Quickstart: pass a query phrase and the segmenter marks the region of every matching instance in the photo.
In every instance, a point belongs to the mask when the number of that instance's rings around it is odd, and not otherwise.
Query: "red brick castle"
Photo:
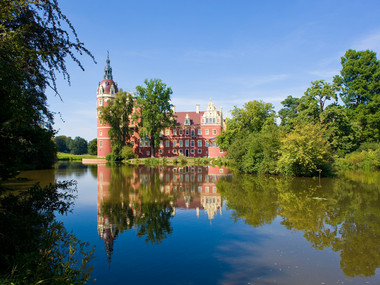
[[[174,112],[176,125],[175,126],[164,130],[161,134],[161,140],[156,152],[156,157],[172,157],[180,155],[188,157],[221,157],[225,154],[216,146],[215,141],[217,137],[221,132],[225,124],[221,107],[219,111],[211,101],[209,103],[206,111],[200,111],[200,105],[196,104],[196,110],[192,112]],[[97,108],[101,106],[107,106],[108,102],[114,99],[115,95],[118,91],[118,86],[113,80],[109,57],[107,56],[104,78],[99,84],[97,90]],[[112,151],[111,146],[111,141],[108,132],[111,127],[107,124],[102,123],[99,119],[99,110],[97,113],[97,143],[98,157],[104,157]],[[131,142],[135,153],[140,157],[151,157],[149,139],[138,137],[138,124],[130,126],[135,131],[131,138]]]

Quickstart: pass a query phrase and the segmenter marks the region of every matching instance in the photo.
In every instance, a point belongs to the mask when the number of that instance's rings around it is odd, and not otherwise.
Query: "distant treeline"
[[[63,136],[58,136],[54,138],[54,140],[56,144],[57,152],[69,153],[79,155],[83,154],[87,154],[96,155],[97,153],[97,139],[94,139],[88,142],[83,138],[78,136],[73,139],[71,137],[67,137],[62,135]]]
[[[335,76],[330,84],[322,80],[313,81],[301,98],[289,96],[282,102],[283,108],[276,114],[272,104],[254,100],[244,104],[243,108],[235,107],[232,112],[232,118],[227,121],[226,130],[217,138],[217,144],[224,150],[228,150],[227,157],[232,165],[240,171],[248,173],[281,174],[285,175],[308,176],[328,175],[336,171],[350,169],[380,169],[380,150],[379,146],[380,132],[380,62],[376,57],[376,53],[368,50],[364,51],[348,50],[341,59],[342,68],[340,74]],[[279,125],[276,123],[278,118],[282,121]]]

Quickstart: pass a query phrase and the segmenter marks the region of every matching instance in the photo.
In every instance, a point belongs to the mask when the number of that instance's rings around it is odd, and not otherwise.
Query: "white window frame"
[[[205,131],[205,135],[209,135],[209,129],[206,129]]]

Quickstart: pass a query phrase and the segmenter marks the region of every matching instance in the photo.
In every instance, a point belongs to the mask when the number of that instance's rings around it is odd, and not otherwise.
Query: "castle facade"
[[[224,156],[223,151],[216,146],[215,142],[217,138],[221,133],[225,124],[223,117],[222,107],[218,110],[212,102],[209,102],[206,111],[200,111],[200,105],[195,105],[195,111],[183,112],[176,112],[174,107],[175,126],[164,130],[161,133],[160,145],[156,149],[155,157],[174,157],[180,155],[188,157],[220,157]],[[107,57],[104,78],[99,84],[97,90],[97,108],[101,106],[107,106],[108,102],[114,99],[118,90],[118,86],[113,80],[109,57]],[[111,140],[107,132],[111,129],[110,125],[99,121],[99,110],[97,113],[97,143],[98,157],[103,157],[112,152]],[[131,124],[130,126],[133,130],[130,141],[133,146],[134,152],[140,157],[151,157],[151,152],[149,138],[140,138],[138,134],[138,124]]]

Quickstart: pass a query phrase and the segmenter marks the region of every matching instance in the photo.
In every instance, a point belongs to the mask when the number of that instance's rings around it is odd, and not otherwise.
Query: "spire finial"
[[[104,79],[109,79],[113,80],[112,71],[112,69],[110,65],[109,52],[108,50],[107,53],[107,57],[105,71]]]

